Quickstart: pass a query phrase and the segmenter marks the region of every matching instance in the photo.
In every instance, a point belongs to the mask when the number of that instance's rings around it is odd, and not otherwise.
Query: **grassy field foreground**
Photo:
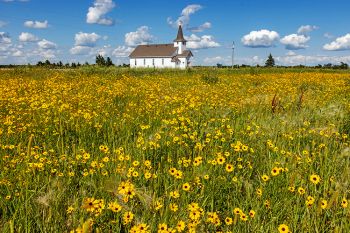
[[[350,207],[348,203],[350,196],[350,77],[350,73],[290,72],[261,72],[233,73],[212,70],[166,71],[69,70],[63,71],[33,69],[29,70],[2,70],[0,77],[0,232],[247,232],[350,232]]]

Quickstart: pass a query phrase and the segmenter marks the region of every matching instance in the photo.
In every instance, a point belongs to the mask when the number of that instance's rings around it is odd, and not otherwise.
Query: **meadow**
[[[183,71],[162,70],[96,69],[56,70],[24,68],[0,70],[0,232],[134,232],[263,232],[350,232],[350,226],[350,101],[350,73],[337,71],[263,69],[249,69],[239,70],[195,69]]]

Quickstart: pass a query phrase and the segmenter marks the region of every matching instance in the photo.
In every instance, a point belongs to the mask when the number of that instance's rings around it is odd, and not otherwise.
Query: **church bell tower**
[[[184,39],[182,27],[183,26],[179,25],[177,36],[175,40],[174,41],[174,47],[178,47],[178,54],[182,54],[186,49],[186,42],[188,42]]]

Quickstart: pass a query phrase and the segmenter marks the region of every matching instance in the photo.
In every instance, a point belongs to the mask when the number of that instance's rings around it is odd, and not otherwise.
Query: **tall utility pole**
[[[235,43],[233,40],[232,49],[232,70],[234,66],[234,51],[235,47]]]

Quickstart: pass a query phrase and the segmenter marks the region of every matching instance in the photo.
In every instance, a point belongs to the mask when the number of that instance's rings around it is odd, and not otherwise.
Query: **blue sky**
[[[338,63],[342,61],[350,64],[350,13],[350,1],[346,0],[302,0],[240,0],[224,1],[202,0],[195,1],[171,0],[138,1],[134,0],[49,0],[0,0],[0,64],[18,64],[35,63],[40,60],[71,62],[94,62],[95,54],[109,55],[116,64],[128,63],[128,55],[137,44],[158,43],[171,43],[176,35],[178,22],[182,22],[188,46],[194,53],[193,64],[200,65],[231,64],[231,44],[235,40],[235,64],[263,64],[270,52],[275,58],[277,64],[284,65]]]

